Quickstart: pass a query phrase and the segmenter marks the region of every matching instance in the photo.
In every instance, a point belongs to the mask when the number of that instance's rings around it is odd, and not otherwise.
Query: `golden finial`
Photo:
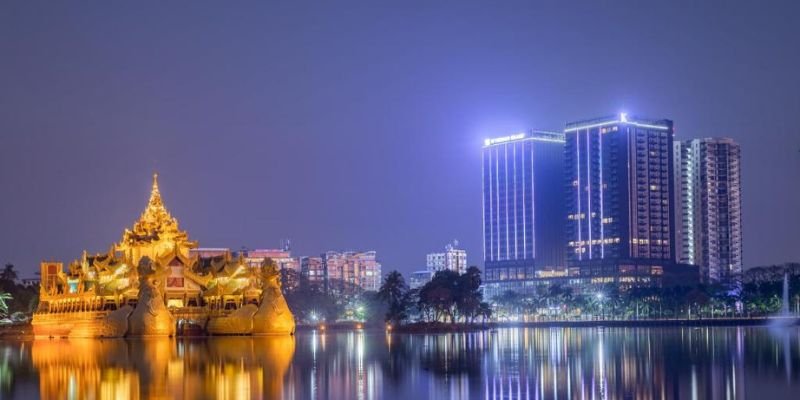
[[[149,206],[161,206],[162,202],[158,186],[158,174],[157,172],[153,174],[153,181],[149,203]]]

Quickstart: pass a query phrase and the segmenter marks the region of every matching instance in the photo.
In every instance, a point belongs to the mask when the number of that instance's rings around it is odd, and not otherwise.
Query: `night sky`
[[[84,250],[105,252],[138,217],[146,204],[153,171],[158,171],[165,203],[192,237],[205,247],[277,247],[281,238],[291,238],[295,255],[316,255],[330,249],[376,249],[385,270],[413,271],[424,266],[426,256],[456,237],[468,251],[469,263],[482,265],[480,151],[484,137],[506,135],[531,128],[561,130],[566,122],[626,111],[632,115],[674,119],[677,139],[713,136],[730,136],[742,145],[745,267],[800,259],[800,127],[800,1],[656,3],[650,5],[591,2],[566,6],[503,2],[367,2],[361,5],[341,2],[221,3],[61,2],[5,1],[0,7],[0,260],[16,264],[24,277],[32,276],[41,259],[73,260]]]

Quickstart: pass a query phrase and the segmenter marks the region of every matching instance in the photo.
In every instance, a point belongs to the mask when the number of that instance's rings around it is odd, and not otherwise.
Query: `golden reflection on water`
[[[625,398],[648,399],[694,398],[734,399],[747,397],[782,398],[794,396],[800,389],[800,327],[775,333],[764,328],[738,328],[578,329],[507,329],[470,333],[406,335],[381,332],[301,332],[295,337],[219,337],[200,339],[0,341],[0,397],[59,399],[144,399],[156,398],[215,399],[401,399],[604,399]]]
[[[39,340],[32,342],[31,356],[32,364],[39,374],[39,390],[42,399],[169,399],[177,398],[196,399],[254,399],[282,397],[284,376],[294,354],[296,338],[288,336],[269,337],[230,337],[190,340],[177,340],[166,338],[134,340],[115,339],[111,340]]]

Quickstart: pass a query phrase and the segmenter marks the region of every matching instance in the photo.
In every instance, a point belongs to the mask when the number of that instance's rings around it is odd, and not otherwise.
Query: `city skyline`
[[[377,251],[386,272],[396,268],[406,274],[421,267],[425,254],[457,236],[475,264],[482,267],[480,156],[483,140],[536,128],[560,130],[568,120],[612,113],[665,116],[675,121],[675,140],[731,136],[741,147],[743,267],[798,260],[794,228],[800,220],[798,179],[800,136],[789,118],[800,105],[799,55],[787,38],[800,35],[788,12],[778,13],[753,4],[697,5],[691,14],[666,4],[647,9],[617,5],[587,5],[580,11],[528,5],[517,9],[430,5],[425,13],[414,13],[415,29],[408,29],[408,15],[373,7],[359,7],[360,15],[324,5],[309,11],[290,5],[243,10],[176,9],[105,5],[92,9],[55,4],[46,16],[33,4],[14,4],[0,19],[0,45],[10,60],[0,68],[0,86],[5,87],[0,108],[0,186],[7,190],[0,209],[0,262],[13,262],[25,277],[32,276],[41,259],[73,260],[84,248],[99,253],[139,209],[151,172],[159,171],[173,212],[204,246],[275,248],[282,238],[291,238],[296,255],[315,255],[330,249],[368,249]],[[588,28],[593,21],[625,17],[629,24]],[[647,23],[653,14],[672,22],[663,26]],[[445,29],[439,21],[455,21]],[[114,18],[90,18],[103,13]]]

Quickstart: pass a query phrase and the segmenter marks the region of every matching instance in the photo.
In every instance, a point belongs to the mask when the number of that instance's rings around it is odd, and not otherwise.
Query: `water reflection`
[[[231,337],[189,340],[53,340],[18,342],[0,342],[0,398],[93,399],[137,399],[144,398],[231,399],[242,398],[333,399],[549,399],[678,398],[729,399],[751,397],[791,398],[800,388],[800,329],[733,328],[555,329],[502,329],[496,332],[432,335],[389,335],[378,332],[307,332],[294,337]]]
[[[38,395],[44,399],[81,399],[85,398],[104,399],[170,399],[175,398],[202,399],[281,398],[284,389],[283,380],[294,353],[295,340],[291,337],[267,337],[261,338],[227,337],[201,340],[173,340],[164,338],[135,340],[116,339],[112,340],[41,340],[16,344],[23,359],[26,347],[30,347],[30,363],[38,374]],[[8,394],[22,396],[22,391],[12,391]],[[5,343],[6,349],[13,349],[14,343]]]

